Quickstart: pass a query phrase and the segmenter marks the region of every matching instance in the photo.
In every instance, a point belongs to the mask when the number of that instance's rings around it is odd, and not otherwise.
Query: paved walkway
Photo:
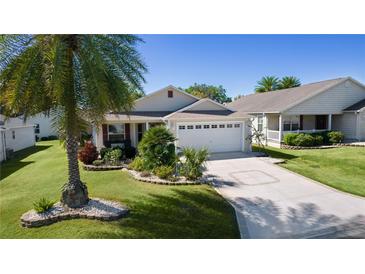
[[[328,187],[273,164],[268,158],[260,158],[241,153],[214,154],[207,164],[207,173],[214,178],[214,184],[218,192],[231,202],[235,209],[242,238],[365,238],[365,199],[341,192]]]

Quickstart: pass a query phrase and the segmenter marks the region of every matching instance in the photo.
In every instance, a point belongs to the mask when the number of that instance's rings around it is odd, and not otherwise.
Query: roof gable
[[[193,103],[199,100],[198,98],[179,89],[171,85],[157,91],[151,93],[135,101],[134,111],[175,111]],[[167,96],[170,90],[172,94],[172,97]]]

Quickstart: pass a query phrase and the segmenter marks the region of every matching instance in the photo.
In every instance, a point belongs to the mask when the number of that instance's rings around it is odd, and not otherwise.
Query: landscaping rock
[[[103,200],[103,199],[94,198],[90,199],[87,205],[79,208],[65,208],[60,202],[54,205],[49,211],[42,213],[38,213],[34,210],[30,210],[21,216],[21,225],[25,227],[38,227],[51,224],[60,221],[70,219],[84,218],[101,220],[106,221],[110,221],[118,219],[123,217],[127,215],[129,211],[127,207],[119,203],[119,202]]]
[[[154,175],[148,176],[150,177],[141,176],[141,173],[134,170],[128,169],[123,169],[130,173],[131,174],[133,178],[139,181],[144,182],[156,184],[169,185],[196,185],[208,183],[208,179],[204,177],[196,181],[191,181],[185,179],[187,178],[183,177],[179,177],[174,181],[167,180],[158,178],[158,177]]]

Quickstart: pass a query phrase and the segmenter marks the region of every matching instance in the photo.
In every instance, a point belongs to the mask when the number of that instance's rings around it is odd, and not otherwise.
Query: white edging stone
[[[86,206],[79,208],[66,208],[59,202],[46,212],[42,213],[37,213],[34,209],[27,212],[21,216],[21,225],[24,227],[38,227],[51,224],[63,220],[83,218],[100,220],[107,221],[112,221],[124,217],[128,214],[129,210],[127,207],[115,201],[110,201],[97,198],[94,198],[89,200],[88,204]]]

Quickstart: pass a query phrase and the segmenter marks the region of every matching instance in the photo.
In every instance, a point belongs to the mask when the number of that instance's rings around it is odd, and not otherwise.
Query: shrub
[[[300,134],[296,133],[289,133],[285,135],[284,138],[284,144],[288,145],[293,146],[295,145],[295,141],[296,137]]]
[[[100,149],[100,155],[103,160],[105,156],[105,154],[108,152],[110,152],[114,149],[110,148],[106,148],[104,147]]]
[[[144,170],[144,166],[143,159],[140,157],[135,157],[135,158],[128,166],[128,168],[138,171],[140,171]]]
[[[45,198],[41,198],[41,199],[33,203],[34,208],[37,213],[42,213],[47,211],[52,208],[55,203],[55,202],[49,200]]]
[[[85,146],[79,151],[78,156],[79,160],[85,164],[92,164],[94,160],[96,160],[98,157],[98,153],[96,148],[92,142],[91,141],[87,141],[85,144]]]
[[[50,140],[57,140],[58,138],[58,137],[54,135],[51,135],[47,137],[49,141]]]
[[[94,160],[92,164],[95,166],[100,166],[104,164],[104,160]]]
[[[324,140],[323,136],[319,135],[312,135],[312,136],[314,139],[314,145],[318,146],[323,145],[324,141]]]
[[[41,137],[40,140],[43,141],[48,141],[48,137]]]
[[[300,146],[307,147],[314,146],[314,137],[308,134],[305,134],[301,133],[295,138],[294,143],[296,146]]]
[[[174,167],[170,166],[159,166],[154,169],[154,174],[157,176],[162,179],[166,179],[173,176],[174,171]]]
[[[328,137],[329,143],[333,144],[336,143],[340,143],[342,142],[344,138],[344,134],[342,132],[338,131],[332,131],[327,133]]]
[[[107,152],[104,156],[104,160],[107,164],[115,166],[120,164],[120,159],[122,156],[122,151],[119,149],[114,149],[112,150]]]
[[[154,127],[145,132],[143,138],[139,144],[138,149],[140,155],[143,159],[144,165],[146,169],[151,170],[157,167],[162,166],[170,166],[174,164],[175,160],[175,147],[174,143],[175,139],[173,135],[166,127],[162,126],[157,126],[159,127]]]
[[[127,159],[133,159],[136,155],[136,148],[132,146],[126,146],[124,149],[123,153]]]
[[[194,180],[202,176],[203,172],[204,164],[207,159],[208,155],[208,151],[207,149],[203,149],[197,150],[193,148],[184,148],[182,152],[182,156],[183,155],[185,159],[181,166],[181,174],[185,176],[187,179]]]

